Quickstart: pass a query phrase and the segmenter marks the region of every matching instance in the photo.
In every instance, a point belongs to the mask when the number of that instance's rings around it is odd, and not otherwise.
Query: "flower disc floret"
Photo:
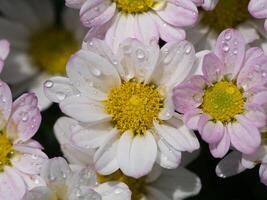
[[[235,115],[242,113],[244,110],[244,99],[242,93],[235,84],[236,83],[225,81],[220,81],[211,87],[207,88],[207,89],[204,94],[202,106],[203,110],[211,116],[217,121],[220,121],[224,123],[230,122],[234,120]]]
[[[51,27],[33,34],[30,41],[30,51],[32,58],[33,63],[37,65],[40,69],[50,74],[65,74],[65,67],[69,58],[79,47],[71,33],[61,28]]]
[[[0,133],[0,172],[2,172],[3,171],[5,166],[7,165],[11,165],[11,161],[10,160],[11,158],[14,154],[14,150],[12,148],[12,144],[10,140],[5,133]]]
[[[251,17],[248,11],[248,6],[249,0],[239,0],[241,1],[233,0],[220,0],[214,10],[210,11],[205,11],[203,14],[202,23],[211,27],[218,33],[227,28],[232,27],[236,27],[243,22],[244,22]]]
[[[150,10],[154,3],[154,0],[114,0],[118,9],[125,13],[140,13],[145,12],[149,10]]]
[[[132,193],[131,199],[134,200],[140,200],[144,194],[145,193],[146,177],[146,176],[136,179],[125,175],[119,170],[109,175],[103,175],[97,174],[97,182],[100,183],[104,183],[113,181],[117,181],[125,183],[128,186]]]
[[[116,127],[123,132],[130,130],[136,134],[144,134],[148,129],[152,127],[154,119],[157,119],[158,115],[161,110],[163,106],[163,98],[160,94],[155,85],[148,85],[134,81],[125,82],[118,87],[112,89],[108,95],[108,99],[105,103],[105,108],[106,112],[112,115],[112,120]]]

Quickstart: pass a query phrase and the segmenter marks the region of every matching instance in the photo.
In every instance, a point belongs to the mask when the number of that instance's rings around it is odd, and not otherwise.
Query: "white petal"
[[[101,174],[106,175],[110,174],[118,170],[119,166],[117,160],[117,156],[118,140],[116,137],[117,132],[115,131],[113,131],[109,140],[107,140],[105,144],[104,142],[96,152],[94,156],[94,161],[96,170]]]
[[[71,96],[79,94],[79,91],[73,86],[68,78],[63,77],[59,77],[55,76],[45,81],[43,85],[43,89],[46,96],[49,100],[54,102],[59,103],[69,96]]]
[[[134,77],[138,79],[141,82],[148,83],[154,70],[155,70],[158,59],[159,53],[159,49],[157,43],[153,42],[152,41],[150,45],[145,45],[137,40],[135,39],[128,39],[121,44],[120,44],[118,52],[118,61],[119,63],[117,67],[122,77],[126,80],[128,80]]]
[[[119,141],[118,148],[118,162],[119,166],[123,173],[129,176],[136,178],[138,178],[147,174],[150,172],[153,166],[156,159],[157,153],[157,146],[153,135],[148,131],[143,135],[139,135],[133,136],[132,133],[128,132],[123,133]]]
[[[201,183],[199,177],[185,168],[176,168],[178,169],[170,170],[163,170],[162,174],[157,181],[152,184],[151,186],[157,189],[166,195],[168,198],[176,200],[183,199],[187,197],[192,196],[198,194],[201,188]]]
[[[153,77],[153,81],[159,85],[162,85],[163,89],[165,86],[167,89],[171,89],[176,85],[182,82],[186,79],[189,74],[196,59],[194,47],[189,42],[185,41],[182,41],[178,43],[176,42],[172,42],[168,43],[161,48],[161,53],[162,57],[161,61],[158,66],[156,73]]]
[[[13,169],[9,167],[5,167],[5,171],[0,174],[0,199],[7,200],[21,200],[24,195],[26,191],[26,186],[23,180],[19,174]]]
[[[84,122],[89,122],[93,123],[94,122],[105,121],[109,121],[111,118],[111,116],[105,113],[104,112],[104,104],[101,103],[103,102],[99,102],[89,99],[88,97],[76,95],[77,96],[71,96],[67,98],[60,103],[60,107],[63,113],[64,113],[70,116],[79,121]]]
[[[102,199],[103,200],[130,200],[131,198],[131,192],[126,184],[122,183],[114,182],[109,182],[101,184],[95,188],[95,191],[99,193],[101,195]]]
[[[240,152],[234,151],[233,151],[223,158],[216,167],[216,172],[217,176],[218,176],[222,178],[226,178],[240,173],[246,169],[241,163],[241,158],[242,156]]]
[[[116,86],[120,85],[121,81],[118,73],[112,64],[106,59],[92,52],[85,50],[81,50],[72,56],[67,65],[67,74],[73,84],[80,91],[85,94],[90,98],[97,100],[106,100],[106,93],[112,88]]]

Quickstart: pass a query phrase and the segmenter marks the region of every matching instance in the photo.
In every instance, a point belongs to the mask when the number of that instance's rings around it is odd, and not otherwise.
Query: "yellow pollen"
[[[132,193],[131,199],[134,200],[140,200],[145,193],[146,178],[145,176],[138,179],[135,179],[131,177],[126,176],[119,170],[110,175],[105,176],[98,174],[97,175],[97,182],[99,183],[103,183],[111,181],[118,181],[127,184]]]
[[[251,17],[248,11],[248,6],[249,0],[220,0],[214,10],[210,11],[204,11],[203,14],[202,23],[209,26],[210,27],[215,31],[219,33],[225,29],[230,27],[235,28],[240,24],[244,22]]]
[[[163,106],[163,99],[156,87],[153,85],[147,85],[133,81],[125,82],[118,87],[112,89],[109,94],[107,101],[104,102],[105,106],[105,110],[108,114],[112,115],[112,120],[115,125],[122,133],[128,130],[132,131],[135,134],[143,134],[152,127],[154,119],[157,119],[158,115],[161,110]]]
[[[204,112],[208,114],[212,117],[217,121],[221,121],[222,123],[226,123],[230,122],[234,120],[235,115],[242,113],[244,110],[244,101],[245,101],[243,96],[242,93],[233,82],[224,81],[220,81],[213,86],[208,88],[204,93],[203,102],[201,106]]]
[[[74,37],[71,33],[66,30],[62,28],[51,27],[46,29],[45,29],[34,34],[32,36],[30,39],[30,46],[29,51],[32,58],[32,62],[38,67],[42,70],[50,74],[65,74],[65,69],[67,62],[69,58],[79,47],[78,43],[75,41]]]
[[[146,12],[153,8],[165,3],[164,0],[113,0],[116,4],[118,10],[125,13],[130,13],[134,14],[139,13]]]
[[[14,154],[14,150],[12,148],[12,144],[10,140],[7,136],[6,134],[0,133],[0,172],[2,172],[3,171],[5,166],[7,165],[11,165],[11,161],[10,160]]]

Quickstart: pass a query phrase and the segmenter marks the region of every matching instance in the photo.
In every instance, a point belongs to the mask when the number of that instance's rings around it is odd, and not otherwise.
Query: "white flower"
[[[23,200],[49,200],[53,199],[68,200],[119,200],[131,200],[131,193],[128,188],[124,183],[116,182],[114,181],[101,184],[97,184],[96,179],[96,175],[94,171],[88,168],[85,168],[75,172],[74,173],[63,158],[58,157],[50,160],[44,165],[41,172],[41,176],[47,184],[48,186],[36,187],[24,195]]]
[[[255,19],[249,14],[248,9],[249,0],[236,1],[230,0],[205,0],[203,5],[204,9],[209,10],[200,13],[199,22],[192,28],[187,30],[187,39],[192,42],[197,50],[209,49],[210,50],[213,48],[219,33],[225,29],[230,27],[238,29],[241,32],[245,39],[245,43],[253,45],[255,43],[260,44],[263,49],[267,50],[267,35],[263,27],[263,21]]]
[[[45,96],[43,93],[42,86],[44,81],[53,74],[65,74],[65,66],[67,61],[71,54],[75,52],[79,47],[85,32],[80,26],[78,13],[75,12],[70,9],[65,9],[62,16],[63,23],[62,27],[56,26],[56,18],[54,10],[55,10],[50,0],[34,0],[30,1],[12,0],[0,0],[0,11],[3,15],[0,16],[0,36],[9,40],[12,47],[10,54],[6,62],[6,67],[3,71],[1,78],[12,85],[13,93],[17,95],[26,90],[35,92],[37,94],[39,101],[39,106],[42,110],[48,107],[51,103]]]
[[[200,179],[194,174],[183,167],[187,165],[199,155],[199,151],[194,151],[196,152],[184,154],[182,162],[179,168],[174,170],[163,170],[157,165],[154,166],[152,170],[147,176],[136,179],[123,175],[119,170],[111,175],[103,176],[97,173],[97,180],[102,183],[113,180],[113,181],[118,180],[122,181],[127,184],[132,192],[132,199],[137,200],[137,199],[148,200],[172,200],[181,199],[198,194],[201,187]],[[63,117],[56,122],[55,127],[55,133],[61,146],[65,156],[67,157],[72,167],[77,170],[81,169],[91,164],[91,156],[87,154],[93,150],[91,149],[83,149],[76,147],[72,144],[71,134],[75,126],[79,123],[71,118]]]
[[[193,132],[189,131],[183,123],[178,114],[174,112],[173,103],[171,97],[172,90],[175,85],[185,80],[190,72],[195,71],[192,67],[195,60],[195,51],[191,44],[186,41],[167,43],[160,51],[156,43],[152,42],[150,46],[141,43],[133,39],[129,39],[120,45],[118,54],[114,55],[102,40],[95,40],[91,42],[71,58],[67,66],[67,72],[68,78],[56,77],[46,81],[44,85],[46,94],[49,99],[60,104],[60,108],[64,113],[81,122],[72,128],[72,139],[75,145],[84,148],[97,148],[94,158],[94,163],[98,172],[106,175],[121,169],[124,174],[137,178],[150,172],[155,162],[166,168],[175,168],[179,165],[181,158],[181,152],[186,151],[191,152],[199,148],[199,143]]]

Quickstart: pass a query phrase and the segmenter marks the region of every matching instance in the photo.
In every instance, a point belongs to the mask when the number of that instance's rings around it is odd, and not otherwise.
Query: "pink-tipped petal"
[[[208,143],[215,143],[219,142],[222,138],[224,134],[225,129],[223,124],[219,121],[216,122],[216,123],[212,121],[208,121],[203,127],[200,127],[201,132],[200,132],[202,139]]]
[[[241,86],[246,91],[254,87],[260,87],[266,84],[267,82],[266,75],[267,77],[267,68],[266,70],[267,62],[267,57],[262,49],[258,48],[250,48],[246,53],[246,60],[243,67],[240,72],[237,79],[237,84]]]
[[[65,0],[65,5],[71,8],[80,9],[86,0]]]
[[[262,19],[263,18],[267,18],[267,0],[251,0],[248,6],[248,9],[249,11],[254,17]]]
[[[202,110],[198,109],[196,109],[189,111],[184,114],[184,121],[187,126],[188,127],[192,129],[197,130],[198,128],[198,123],[202,114]]]
[[[216,158],[221,158],[226,155],[226,154],[228,151],[230,147],[230,139],[229,134],[227,128],[225,128],[224,133],[222,138],[219,142],[211,144],[209,146],[211,154]]]
[[[179,27],[184,26],[188,26],[193,25],[196,21],[198,17],[198,12],[197,8],[194,4],[193,2],[186,0],[179,0],[178,2],[174,0],[169,0],[169,1],[164,9],[156,11],[159,16],[165,21],[169,24]]]
[[[261,141],[259,130],[254,126],[250,124],[242,123],[242,121],[239,116],[236,117],[238,121],[239,122],[235,122],[228,126],[228,129],[231,140],[231,144],[238,150],[243,153],[248,154],[254,153],[260,145]]]
[[[213,53],[208,53],[210,54],[205,55],[203,61],[203,71],[204,77],[211,83],[209,84],[216,82],[216,81],[220,81],[223,77],[224,73],[225,73],[223,64],[219,58]]]
[[[197,107],[201,105],[202,102],[203,90],[191,84],[180,84],[182,85],[178,85],[173,91],[173,102],[175,106],[175,108],[178,112],[185,113],[189,111],[190,110],[196,109]]]
[[[239,31],[232,29],[227,29],[221,33],[218,38],[216,44],[215,49],[215,53],[223,63],[225,67],[225,72],[226,74],[230,74],[231,79],[235,78],[238,73],[242,67],[244,61],[245,51],[245,42],[243,37]]]
[[[18,98],[13,104],[11,116],[7,126],[7,133],[18,138],[15,138],[22,141],[26,141],[28,140],[35,134],[39,127],[41,122],[41,116],[40,111],[37,106],[38,101],[36,96],[32,93],[27,93]]]
[[[0,95],[1,93],[0,102],[0,117],[1,115],[0,120],[0,129],[2,130],[6,125],[10,116],[12,105],[12,96],[11,91],[8,85],[0,80]]]

